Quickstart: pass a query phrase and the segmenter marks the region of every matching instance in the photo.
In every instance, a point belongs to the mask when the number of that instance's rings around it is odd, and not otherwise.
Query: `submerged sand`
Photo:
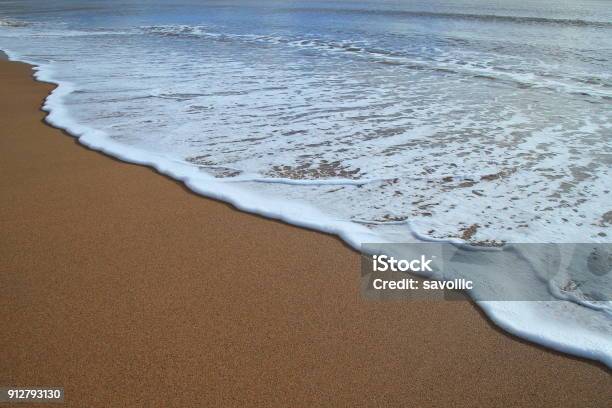
[[[73,138],[44,124],[40,104],[53,86],[32,81],[30,66],[0,60],[0,191],[0,307],[2,312],[0,385],[64,386],[66,406],[83,407],[140,406],[239,406],[247,405],[315,406],[548,406],[605,407],[612,399],[611,375],[603,366],[534,346],[498,331],[470,302],[378,302],[362,300],[359,291],[359,256],[336,238],[236,211],[228,205],[193,195],[178,183],[143,167],[123,163],[79,146]]]

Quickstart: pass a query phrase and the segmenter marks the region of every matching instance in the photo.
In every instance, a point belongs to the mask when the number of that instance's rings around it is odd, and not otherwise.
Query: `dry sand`
[[[44,124],[40,104],[52,85],[34,82],[28,65],[0,60],[0,191],[0,300],[2,315],[0,335],[0,385],[65,386],[67,407],[280,405],[285,406],[548,406],[605,407],[612,399],[611,374],[601,365],[555,353],[508,336],[493,327],[470,302],[376,302],[363,300],[358,292],[359,257],[336,238],[239,212],[224,204],[193,195],[181,185],[144,167],[126,164],[80,146],[73,138]]]

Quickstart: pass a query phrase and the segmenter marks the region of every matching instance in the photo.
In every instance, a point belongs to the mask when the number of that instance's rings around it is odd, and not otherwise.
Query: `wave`
[[[216,32],[205,26],[177,25],[140,26],[143,33],[173,37],[198,37],[224,42],[239,41],[267,45],[280,45],[297,48],[314,49],[324,52],[340,53],[360,58],[366,58],[374,62],[412,70],[426,70],[472,78],[478,80],[494,81],[519,88],[532,88],[545,91],[608,100],[612,99],[612,79],[595,78],[591,75],[575,73],[571,76],[565,76],[546,71],[534,71],[532,69],[508,68],[492,62],[493,57],[485,55],[474,56],[470,55],[443,55],[426,58],[417,51],[411,53],[372,46],[364,41],[334,41],[317,38],[299,38],[275,35],[235,34]]]
[[[29,26],[29,24],[25,22],[16,20],[0,18],[0,27],[13,27],[11,28],[25,27]]]
[[[137,34],[139,31],[131,30],[112,30],[91,28],[87,29],[64,29],[51,26],[41,23],[33,23],[16,20],[12,20],[0,19],[0,28],[17,28],[21,30],[7,31],[3,32],[1,36],[8,37],[18,37],[26,35],[32,37],[79,37],[102,36],[115,36]]]
[[[612,22],[579,19],[553,18],[530,16],[517,16],[490,14],[462,13],[423,11],[393,10],[353,9],[327,8],[291,8],[283,10],[296,12],[297,11],[303,12],[320,13],[355,14],[368,16],[375,15],[397,17],[414,17],[437,18],[459,20],[474,20],[488,22],[506,22],[518,24],[548,24],[583,27],[593,27],[612,28]]]

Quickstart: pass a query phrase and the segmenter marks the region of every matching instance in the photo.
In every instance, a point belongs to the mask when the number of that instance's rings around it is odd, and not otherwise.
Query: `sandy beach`
[[[600,364],[563,355],[519,340],[498,330],[469,302],[378,302],[362,300],[359,290],[359,256],[336,238],[243,213],[223,203],[196,196],[177,183],[144,167],[127,164],[82,147],[70,136],[45,124],[40,105],[53,86],[33,81],[29,65],[0,60],[0,129],[1,241],[0,248],[0,305],[2,311],[0,386],[64,386],[66,407],[166,406],[525,406],[605,407],[612,399],[611,373]]]

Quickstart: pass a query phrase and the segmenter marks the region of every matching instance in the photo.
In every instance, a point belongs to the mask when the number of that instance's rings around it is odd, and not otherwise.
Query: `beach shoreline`
[[[223,203],[194,195],[179,182],[156,174],[149,168],[125,163],[83,148],[75,139],[45,124],[41,104],[54,85],[33,81],[30,65],[1,60],[0,73],[5,83],[0,100],[3,111],[2,210],[3,308],[10,317],[1,336],[8,363],[0,382],[7,385],[64,386],[68,406],[161,405],[188,405],[301,404],[332,405],[500,405],[525,406],[536,404],[543,406],[604,406],[611,397],[609,371],[600,364],[571,357],[520,341],[494,328],[470,302],[367,302],[359,297],[359,255],[335,237],[240,212]]]

